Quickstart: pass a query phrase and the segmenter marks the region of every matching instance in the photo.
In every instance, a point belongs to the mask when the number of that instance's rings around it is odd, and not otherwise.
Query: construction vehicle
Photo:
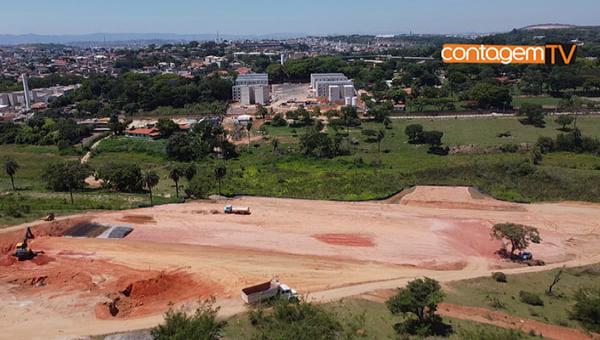
[[[16,244],[15,251],[13,255],[20,261],[30,260],[39,254],[35,252],[30,248],[29,249],[28,241],[34,238],[34,236],[29,227],[26,230],[26,231],[22,241]]]
[[[272,279],[272,280],[253,286],[242,289],[241,297],[244,302],[248,304],[255,304],[269,300],[276,297],[282,298],[288,300],[298,300],[298,295],[297,291],[282,283],[277,279]]]
[[[234,214],[245,215],[249,215],[251,214],[250,209],[249,207],[235,207],[232,205],[227,205],[226,207],[225,205],[224,212],[226,214]]]
[[[54,221],[55,217],[54,213],[50,212],[46,217],[41,220],[45,221]]]

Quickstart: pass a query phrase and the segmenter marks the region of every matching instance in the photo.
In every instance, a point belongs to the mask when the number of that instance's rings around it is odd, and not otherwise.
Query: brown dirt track
[[[473,197],[468,188],[419,187],[399,198],[394,204],[383,202],[356,203],[244,197],[232,200],[231,204],[252,207],[250,216],[227,215],[212,212],[221,211],[226,202],[203,201],[128,211],[87,214],[51,223],[40,223],[33,228],[37,237],[31,246],[46,253],[40,264],[30,262],[16,263],[7,255],[23,233],[24,226],[0,230],[0,324],[7,325],[3,334],[28,338],[49,338],[114,332],[152,326],[161,320],[161,314],[171,302],[190,310],[198,299],[216,296],[224,314],[228,315],[244,310],[238,295],[241,288],[276,276],[312,299],[326,301],[399,286],[416,277],[426,275],[444,282],[487,275],[500,267],[508,273],[545,270],[564,265],[572,266],[600,262],[600,205],[573,203],[552,203],[525,205],[502,202],[481,196]],[[531,247],[535,255],[549,264],[545,267],[521,267],[502,261],[494,253],[502,244],[489,238],[490,226],[506,221],[531,225],[540,228],[543,243]],[[66,238],[58,237],[71,226],[81,222],[109,225],[131,225],[136,229],[123,240]],[[129,296],[123,293],[131,285]]]

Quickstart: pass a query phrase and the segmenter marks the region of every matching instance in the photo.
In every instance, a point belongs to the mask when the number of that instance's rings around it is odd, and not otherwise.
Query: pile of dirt
[[[372,236],[365,234],[334,233],[327,234],[316,234],[311,236],[320,241],[328,244],[340,246],[359,247],[374,247],[375,243],[373,240]]]
[[[402,197],[400,201],[401,205],[416,206],[443,209],[458,209],[479,210],[502,211],[526,211],[525,208],[517,204],[501,201],[488,197],[480,196],[476,198],[472,196],[472,190],[468,187],[440,187],[418,186],[414,191]]]
[[[98,303],[95,308],[96,317],[100,319],[123,318],[137,317],[154,313],[158,311],[163,311],[172,303],[176,303],[194,298],[198,299],[207,298],[220,292],[222,288],[214,283],[202,282],[193,279],[189,273],[178,272],[162,272],[148,278],[140,280],[126,282],[126,278],[120,279],[116,286],[124,287],[116,292],[112,292],[106,295],[108,301]]]

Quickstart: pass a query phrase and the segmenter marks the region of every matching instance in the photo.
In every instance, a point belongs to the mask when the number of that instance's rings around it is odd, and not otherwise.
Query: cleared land
[[[15,263],[8,254],[23,232],[23,226],[3,230],[0,237],[2,256],[0,280],[0,322],[11,337],[38,338],[99,334],[148,327],[160,321],[169,301],[190,310],[196,300],[215,295],[222,306],[224,315],[232,315],[244,310],[238,293],[242,287],[276,277],[317,301],[327,301],[400,286],[413,278],[425,275],[445,282],[488,275],[501,268],[507,273],[539,271],[564,265],[573,266],[600,262],[600,205],[584,203],[552,203],[525,205],[496,201],[462,187],[454,188],[419,187],[391,203],[383,201],[358,203],[243,197],[229,201],[235,205],[251,206],[251,216],[224,215],[220,211],[227,202],[204,201],[117,212],[89,213],[50,223],[41,223],[33,229],[37,236],[31,246],[46,253],[32,262]],[[502,244],[490,239],[489,232],[492,224],[507,221],[532,225],[540,228],[543,242],[531,247],[536,257],[549,263],[543,267],[524,267],[501,260],[494,253]],[[133,226],[135,230],[123,240],[59,237],[71,227],[81,223]]]

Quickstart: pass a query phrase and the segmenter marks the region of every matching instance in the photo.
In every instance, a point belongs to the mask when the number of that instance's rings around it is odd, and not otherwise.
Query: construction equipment
[[[55,217],[54,213],[50,212],[44,219],[43,217],[43,221],[54,221]]]
[[[20,261],[30,260],[34,258],[38,253],[34,252],[30,247],[29,249],[28,240],[35,238],[29,227],[26,230],[26,231],[22,241],[16,244],[15,251],[13,255]]]
[[[235,207],[232,205],[227,205],[226,207],[225,205],[224,212],[226,214],[234,214],[245,215],[249,215],[251,214],[250,209],[249,207]]]
[[[272,298],[279,297],[288,300],[298,300],[298,295],[297,291],[282,283],[277,279],[273,279],[270,281],[242,289],[241,297],[244,302],[248,304],[255,304],[272,299]]]

